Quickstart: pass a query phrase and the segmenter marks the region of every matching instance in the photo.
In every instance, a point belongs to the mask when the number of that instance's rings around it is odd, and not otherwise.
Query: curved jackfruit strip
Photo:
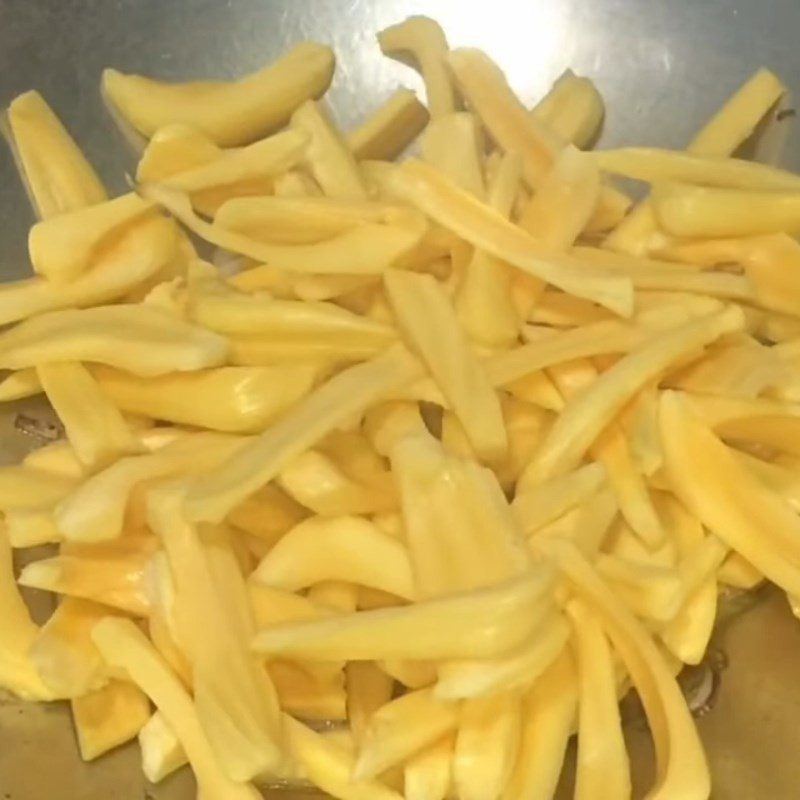
[[[464,800],[496,800],[503,795],[518,755],[521,735],[522,709],[519,694],[512,692],[493,696],[469,699],[462,704],[453,757],[453,780],[457,795]]]
[[[688,152],[667,150],[655,148],[622,148],[615,150],[599,150],[589,156],[603,171],[650,183],[680,183],[702,186],[759,191],[790,190],[800,190],[800,178],[791,172],[767,165],[735,158],[699,156]]]
[[[20,510],[33,510],[52,505],[64,498],[77,486],[77,476],[59,474],[27,465],[0,467],[0,509],[4,512]]]
[[[40,381],[47,397],[65,428],[66,435],[79,461],[88,471],[93,472],[124,456],[139,452],[143,448],[120,411],[84,365],[78,362],[59,362],[40,365],[37,369]]]
[[[450,790],[454,741],[452,734],[419,751],[407,759],[404,768],[404,793],[406,800],[445,800]]]
[[[85,272],[107,247],[113,244],[115,236],[153,210],[154,204],[132,192],[119,197],[38,222],[30,230],[28,240],[29,254],[34,271],[57,284],[65,284],[75,279]]]
[[[107,197],[106,191],[99,178],[63,125],[41,95],[35,91],[30,91],[16,97],[10,104],[6,113],[10,145],[29,198],[38,218],[45,219],[105,201]]]
[[[106,618],[94,627],[92,638],[108,664],[125,669],[132,681],[137,684],[154,703],[183,746],[204,797],[210,800],[257,800],[259,794],[251,785],[233,781],[226,776],[201,727],[190,696],[141,631],[129,620]]]
[[[137,183],[158,183],[172,177],[209,163],[221,157],[223,151],[202,132],[183,124],[170,124],[156,131],[141,156],[137,165],[136,176]]]
[[[353,778],[354,758],[352,752],[320,734],[285,713],[283,719],[292,756],[298,764],[302,774],[312,783],[324,792],[340,800],[400,800],[401,796],[377,779],[358,780]]]
[[[224,228],[244,234],[256,239],[277,244],[309,244],[333,237],[361,224],[386,222],[397,214],[397,208],[385,203],[357,201],[326,197],[302,197],[264,196],[260,197],[235,197],[225,202],[214,215],[214,223]]]
[[[566,146],[557,156],[552,166],[542,178],[537,190],[523,212],[518,224],[546,247],[562,252],[572,246],[586,227],[597,206],[600,194],[600,174],[590,155],[582,152],[571,146]]]
[[[529,486],[528,481],[519,481],[511,507],[524,533],[528,535],[534,534],[538,529],[555,520],[572,509],[581,505],[600,489],[607,480],[607,472],[601,463],[593,462],[564,475]]]
[[[115,539],[123,530],[126,509],[133,489],[142,482],[156,479],[199,474],[222,463],[248,442],[246,438],[207,432],[189,434],[152,453],[124,458],[89,478],[59,503],[55,510],[55,523],[65,538],[77,541],[98,541]]]
[[[298,106],[307,99],[320,96],[327,90],[333,74],[334,56],[330,47],[307,42],[299,44],[271,65],[233,82],[203,82],[171,84],[135,75],[127,75],[112,69],[104,70],[101,89],[127,122],[148,138],[167,125],[178,123],[200,130],[222,148],[247,144],[282,126]]]
[[[679,687],[662,655],[650,635],[597,575],[589,564],[570,543],[561,540],[548,543],[547,550],[583,601],[594,609],[614,648],[620,656],[643,703],[654,742],[656,757],[656,783],[646,797],[657,800],[679,797],[689,800],[705,800],[710,794],[710,775],[699,737]]]
[[[426,659],[435,658],[490,658],[507,652],[525,641],[536,626],[539,606],[549,603],[550,573],[544,568],[499,585],[420,602],[415,605],[342,615],[331,619],[296,623],[261,630],[252,643],[257,652],[306,658],[313,660],[370,660],[392,658]]]
[[[18,369],[56,361],[81,361],[107,364],[143,376],[153,376],[178,371],[189,371],[220,365],[227,357],[228,343],[223,337],[182,321],[164,311],[145,305],[97,306],[89,309],[53,311],[27,320],[0,334],[0,369]]]
[[[421,139],[421,146],[423,158],[427,163],[441,172],[463,189],[481,200],[485,199],[483,160],[484,144],[477,119],[469,112],[457,112],[436,117],[427,127]]]
[[[126,680],[112,680],[106,686],[71,700],[72,717],[81,758],[87,762],[93,760],[136,737],[150,716],[151,712],[149,699],[138,686]]]
[[[398,659],[384,659],[377,663],[383,672],[404,686],[410,689],[420,689],[430,687],[436,682],[438,669],[436,662],[420,660]]]
[[[539,101],[530,113],[542,121],[555,134],[565,141],[570,142],[580,149],[585,149],[593,143],[601,128],[605,113],[603,98],[592,81],[588,78],[576,75],[570,70],[566,70],[554,83],[547,95]]]
[[[563,474],[576,466],[597,437],[635,393],[680,359],[695,353],[721,336],[741,329],[744,321],[742,313],[735,307],[730,307],[664,333],[660,333],[602,374],[584,391],[569,402],[565,410],[557,419],[523,476],[522,480],[536,480]]]
[[[457,101],[445,60],[448,50],[448,45],[443,31],[435,20],[424,16],[411,16],[402,22],[380,31],[377,38],[381,50],[384,54],[401,62],[408,58],[412,59],[412,65],[421,73],[426,87],[427,103],[431,116],[436,117],[454,112],[457,105]]]
[[[519,321],[512,294],[512,272],[508,265],[477,249],[466,267],[457,289],[455,304],[459,319],[472,339],[478,343],[489,346],[505,346],[515,343],[519,334]],[[488,195],[489,205],[505,217],[509,217],[518,192],[521,175],[521,160],[517,154],[505,154],[501,158],[495,174],[489,184]]]
[[[61,696],[75,698],[100,688],[107,683],[109,675],[101,656],[91,639],[91,630],[99,620],[109,615],[109,607],[98,603],[71,596],[65,596],[46,623],[41,628],[29,651],[31,659],[45,683]]]
[[[108,367],[95,367],[92,372],[100,387],[122,411],[164,421],[231,433],[250,433],[262,431],[278,416],[311,391],[315,382],[316,368],[301,364],[269,367],[224,367],[187,373],[173,373],[151,378],[144,378]]]
[[[398,509],[399,501],[390,475],[384,471],[385,480],[382,485],[373,485],[347,475],[336,461],[324,453],[311,450],[297,457],[281,471],[277,479],[278,485],[291,497],[304,507],[324,517],[379,513]]]
[[[10,373],[0,381],[0,402],[11,402],[35,396],[42,393],[42,388],[35,368],[28,368],[16,371]]]
[[[150,609],[150,601],[146,589],[144,575],[146,564],[158,546],[153,536],[129,536],[113,541],[100,544],[78,544],[62,545],[61,554],[30,563],[21,572],[18,581],[20,585],[45,590],[110,606],[140,617],[148,616]]]
[[[609,643],[598,621],[583,603],[574,599],[567,606],[567,613],[571,619],[578,665],[579,708],[578,721],[578,739],[575,798],[625,798],[631,795],[630,765],[623,736],[617,697],[615,668]]]
[[[160,711],[156,711],[139,731],[138,739],[142,760],[142,771],[149,782],[156,784],[181,767],[188,763],[186,753],[180,741]]]
[[[591,274],[573,261],[571,256],[552,252],[538,244],[531,236],[421,162],[410,160],[392,170],[389,180],[397,194],[441,225],[455,233],[469,243],[524,272],[574,295],[592,300],[623,316],[631,316],[633,309],[633,289],[629,278],[618,277],[600,269]]]
[[[509,654],[495,659],[451,660],[439,665],[437,681],[434,691],[438,698],[451,700],[495,695],[502,691],[526,689],[538,679],[558,657],[567,644],[570,632],[569,626],[561,614],[546,608],[542,612],[537,629],[531,638]]]
[[[391,161],[401,154],[416,138],[428,124],[429,118],[428,110],[419,100],[414,92],[404,87],[395,91],[392,96],[347,136],[347,142],[356,159],[384,160]]]
[[[250,580],[291,591],[297,591],[325,580],[342,580],[382,590],[406,599],[413,599],[416,593],[410,564],[405,547],[399,542],[383,533],[371,523],[359,517],[316,517],[301,523],[282,537],[252,573]]]
[[[11,545],[15,549],[32,547],[60,542],[64,539],[54,522],[52,508],[33,508],[29,509],[6,510],[4,514],[8,537]]]
[[[80,308],[118,300],[157,274],[174,257],[176,241],[174,224],[162,218],[154,217],[139,222],[95,258],[93,266],[68,283],[56,284],[43,277],[35,277],[4,283],[0,287],[0,324],[15,322],[40,313],[67,308]]]
[[[225,772],[234,780],[249,780],[261,774],[281,772],[284,764],[281,723],[275,689],[261,662],[250,653],[248,646],[254,625],[246,586],[226,532],[219,529],[200,532],[183,518],[181,507],[184,490],[182,485],[172,484],[152,491],[149,496],[148,521],[163,543],[175,582],[174,611],[180,642],[191,664],[195,704],[200,722]]]
[[[526,798],[553,797],[556,791],[568,742],[575,729],[578,693],[578,682],[575,665],[571,649],[565,648],[557,658],[537,681],[524,700],[522,729],[519,754],[504,796],[508,800],[522,800]]]
[[[668,480],[676,496],[712,533],[743,556],[772,581],[791,594],[796,594],[800,586],[800,523],[794,510],[777,494],[765,486],[737,460],[733,454],[691,410],[686,399],[675,393],[665,392],[661,398],[660,419]]]
[[[140,188],[142,195],[161,205],[192,231],[206,241],[223,249],[250,257],[271,267],[297,273],[360,275],[377,275],[384,271],[418,244],[424,232],[425,222],[415,215],[406,215],[391,224],[367,223],[348,230],[328,240],[308,245],[280,245],[267,243],[204,221],[194,213],[186,195],[165,187],[151,184]]]
[[[522,155],[525,180],[532,188],[536,188],[564,143],[530,113],[514,93],[500,68],[481,50],[464,48],[455,50],[446,55],[446,60],[460,90],[470,105],[478,115],[492,138],[505,152],[517,152]]]
[[[419,377],[422,370],[421,365],[401,346],[395,345],[373,360],[354,366],[339,373],[299,402],[276,423],[221,467],[209,471],[192,486],[186,498],[185,510],[191,519],[206,520],[221,520],[240,502],[273,479],[279,471],[341,424],[385,397],[389,393]]]
[[[291,116],[291,125],[294,130],[309,137],[306,160],[309,170],[325,195],[336,198],[352,200],[368,200],[367,188],[355,158],[344,138],[331,119],[326,109],[319,103],[309,100],[298,107]]]
[[[794,234],[800,231],[800,190],[782,191],[746,191],[722,188],[710,188],[680,184],[659,184],[653,194],[653,212],[658,223],[668,234],[686,238],[717,238],[768,234],[784,232]]]
[[[391,270],[385,277],[385,284],[390,302],[397,316],[399,325],[427,365],[435,381],[452,406],[478,456],[487,462],[500,461],[506,453],[508,444],[498,396],[490,383],[483,367],[473,352],[456,316],[454,308],[443,290],[432,276]]]
[[[269,548],[289,530],[309,516],[309,512],[276,486],[268,484],[238,505],[227,515],[226,522],[238,530],[263,542]]]
[[[707,157],[729,156],[746,140],[751,136],[758,124],[785,93],[786,88],[774,74],[765,69],[761,69],[748,79],[728,100],[695,136],[687,149],[691,155]],[[656,220],[650,202],[645,199],[607,238],[603,247],[636,255],[644,255],[659,239]]]
[[[438,740],[457,727],[459,720],[459,708],[457,704],[437,701],[429,688],[409,693],[386,704],[377,710],[369,720],[360,743],[358,757],[352,774],[355,780],[375,777],[389,768],[402,763],[410,756]]]

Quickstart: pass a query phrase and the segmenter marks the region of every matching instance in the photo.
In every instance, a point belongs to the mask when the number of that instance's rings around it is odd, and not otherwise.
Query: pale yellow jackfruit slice
[[[570,634],[569,625],[560,613],[552,613],[552,609],[545,609],[539,624],[531,638],[509,654],[495,659],[451,660],[439,665],[435,695],[443,699],[458,699],[494,695],[502,691],[526,689],[542,675],[565,648]]]
[[[507,439],[498,397],[490,383],[483,368],[460,327],[453,307],[443,290],[432,276],[396,271],[386,273],[385,283],[389,298],[401,328],[430,370],[437,384],[449,401],[463,425],[478,456],[485,461],[499,461],[507,452]]]
[[[326,196],[351,200],[366,200],[368,196],[367,189],[355,158],[343,136],[331,120],[326,110],[319,103],[309,100],[298,107],[291,116],[291,125],[296,131],[306,134],[310,140],[308,146],[306,161],[312,175]]]
[[[230,199],[221,206],[214,217],[215,224],[227,229],[245,234],[255,239],[278,244],[294,244],[299,245],[317,242],[333,237],[361,224],[386,222],[396,215],[398,209],[385,203],[357,201],[326,197],[289,197],[288,196],[238,197]]]
[[[493,140],[506,152],[517,152],[522,155],[524,176],[530,187],[536,187],[562,145],[561,141],[527,110],[511,89],[499,67],[485,53],[475,49],[459,49],[449,53],[446,59],[460,90],[480,118]]]
[[[35,396],[42,392],[42,388],[35,368],[28,368],[19,370],[10,373],[0,381],[0,402],[10,402]]]
[[[116,236],[152,210],[154,206],[134,193],[129,193],[116,198],[38,222],[30,229],[28,243],[30,258],[35,272],[58,284],[67,283],[84,273]]]
[[[668,622],[659,633],[660,637],[674,655],[686,664],[697,664],[702,660],[712,633],[717,611],[717,586],[714,574],[726,557],[729,549],[715,536],[705,534],[699,520],[687,512],[679,502],[670,495],[665,495],[660,505],[660,510],[670,533],[675,539],[680,560],[678,570],[683,583],[682,594],[684,601],[675,618]]]
[[[351,751],[332,741],[290,716],[284,714],[284,724],[292,755],[298,765],[302,775],[324,792],[341,800],[399,800],[402,796],[377,779],[354,780],[353,773],[355,758]]]
[[[174,258],[176,239],[174,225],[167,220],[154,217],[139,222],[97,256],[92,267],[68,283],[56,284],[45,278],[39,276],[0,284],[0,324],[14,322],[36,314],[66,308],[78,308],[110,302],[122,298],[138,286],[159,273]]]
[[[588,78],[577,75],[570,70],[566,70],[554,83],[547,95],[531,110],[531,114],[539,119],[565,141],[570,142],[580,149],[585,149],[594,141],[602,124],[605,113],[603,98],[592,81]]]
[[[615,596],[573,545],[562,540],[549,542],[547,552],[555,558],[558,565],[585,603],[594,609],[615,650],[619,654],[644,706],[655,747],[656,759],[656,781],[647,796],[653,800],[681,797],[703,800],[710,794],[710,776],[701,743],[686,703],[668,665],[648,632]]]
[[[597,205],[600,191],[600,178],[598,170],[591,157],[569,145],[561,151],[548,172],[544,175],[537,190],[523,212],[518,224],[545,246],[557,250],[564,250],[573,245],[586,226]]]
[[[668,480],[677,497],[714,534],[733,549],[740,553],[768,578],[791,594],[796,594],[800,585],[800,551],[798,547],[798,519],[792,508],[748,471],[690,408],[686,399],[673,392],[665,392],[661,398],[660,419]]]
[[[91,630],[99,620],[109,615],[109,606],[72,596],[65,596],[51,616],[40,630],[30,649],[30,656],[43,680],[59,695],[74,698],[100,688],[108,681],[108,672],[98,651],[91,639]]]
[[[511,507],[523,531],[529,535],[581,504],[598,491],[607,479],[606,469],[600,463],[594,462],[582,466],[566,474],[531,485],[527,480],[520,480]]]
[[[595,382],[571,401],[565,410],[557,419],[524,475],[529,476],[525,480],[543,479],[561,474],[575,468],[583,455],[623,406],[641,388],[678,360],[694,355],[706,345],[723,335],[741,329],[744,319],[737,307],[729,308],[654,337],[651,341],[621,360],[613,367],[600,375]]]
[[[140,183],[159,182],[171,177],[211,162],[221,157],[223,151],[202,132],[182,124],[170,124],[155,132],[141,156],[137,165],[136,180]]]
[[[284,760],[281,723],[275,689],[263,667],[249,652],[248,643],[254,625],[250,603],[243,577],[224,531],[207,531],[202,534],[184,519],[181,510],[184,489],[179,485],[172,485],[150,492],[148,520],[164,545],[175,581],[174,613],[180,641],[191,663],[195,705],[201,725],[225,772],[234,780],[245,781],[262,774],[281,772]]]
[[[422,367],[403,347],[394,346],[383,354],[370,361],[342,371],[298,403],[275,424],[220,468],[210,471],[195,483],[187,497],[185,509],[191,519],[221,520],[239,503],[269,481],[294,458],[313,446],[329,432],[383,398],[390,392],[420,376]]]
[[[368,722],[361,741],[353,776],[356,780],[374,777],[396,764],[400,764],[408,757],[428,745],[434,743],[457,726],[459,718],[458,706],[453,703],[437,701],[429,688],[409,693],[386,704],[376,711]]]
[[[315,675],[294,662],[274,660],[267,665],[267,670],[274,686],[282,710],[303,720],[342,721],[347,718],[344,678],[340,669],[332,678]]]
[[[382,590],[407,599],[413,599],[416,593],[407,551],[401,543],[381,532],[375,525],[360,517],[316,517],[301,523],[285,535],[271,550],[254,571],[250,579],[270,586],[296,591],[325,580],[344,580]]]
[[[761,69],[748,79],[728,100],[695,136],[687,148],[690,154],[703,157],[715,157],[730,156],[753,132],[761,120],[786,92],[786,88],[774,74],[765,69]],[[659,237],[655,236],[657,225],[651,204],[646,199],[606,239],[604,246],[610,249],[636,255],[644,255]]]
[[[64,426],[66,435],[79,461],[89,471],[95,471],[120,458],[141,451],[141,445],[120,411],[84,365],[78,362],[56,362],[39,365],[37,370],[40,381],[49,401]]]
[[[444,227],[452,231],[473,245],[527,273],[574,295],[591,299],[623,316],[631,316],[633,302],[633,291],[629,279],[612,276],[598,268],[593,274],[573,263],[570,256],[553,252],[538,244],[535,239],[432,169],[419,161],[410,160],[393,169],[389,178],[393,191]]]
[[[44,219],[102,202],[107,198],[106,191],[97,175],[56,115],[37,91],[30,91],[16,97],[6,109],[10,143],[31,202],[38,217]]]
[[[277,61],[252,74],[233,82],[166,83],[136,75],[127,75],[112,69],[104,70],[102,81],[102,91],[128,123],[148,138],[167,125],[178,123],[200,130],[222,147],[237,146],[251,142],[283,125],[297,106],[306,100],[323,94],[330,84],[334,67],[334,54],[328,46],[306,42],[296,46]]]
[[[545,567],[496,586],[425,601],[409,606],[360,612],[331,619],[289,624],[261,630],[253,641],[253,647],[257,652],[322,660],[341,659],[351,660],[393,658],[489,658],[508,651],[522,643],[535,627],[538,616],[535,612],[547,599],[550,583],[549,570]]]
[[[140,630],[129,620],[107,618],[96,625],[92,634],[95,643],[109,664],[126,670],[132,681],[137,684],[154,703],[183,746],[204,797],[210,800],[257,800],[259,794],[251,785],[233,781],[226,776],[201,726],[189,695]]]
[[[484,147],[478,122],[470,112],[456,112],[436,117],[427,127],[421,138],[422,155],[426,162],[441,172],[463,189],[480,199],[484,199],[485,191],[483,168],[483,153]]]
[[[301,131],[287,130],[238,149],[219,152],[218,157],[166,176],[157,177],[157,182],[172,189],[193,195],[210,190],[229,189],[236,195],[237,188],[243,184],[248,187],[247,193],[253,193],[250,184],[258,185],[258,181],[262,181],[265,189],[269,188],[268,180],[296,166],[302,160],[310,138]],[[143,183],[145,178],[139,178]]]
[[[54,521],[52,508],[34,508],[28,509],[5,510],[4,514],[8,538],[12,548],[24,548],[60,542],[63,538]]]
[[[18,581],[20,585],[54,592],[91,601],[113,607],[137,616],[148,616],[150,603],[144,583],[144,571],[148,561],[157,547],[157,541],[151,536],[128,536],[113,541],[100,544],[72,544],[62,545],[61,554],[30,563],[21,572]]]
[[[566,606],[572,624],[578,668],[579,705],[578,740],[575,797],[584,800],[592,798],[628,798],[631,793],[630,768],[624,740],[618,704],[615,672],[611,649],[604,633],[594,614],[580,601],[574,600]]]
[[[139,456],[131,456],[120,460],[89,478],[61,502],[55,509],[56,525],[66,538],[78,541],[95,541],[115,539],[122,532],[130,497],[135,487],[142,482],[163,478],[198,474],[224,462],[248,441],[246,438],[209,432],[199,432],[178,439],[155,452]]]
[[[272,267],[298,273],[360,275],[378,275],[415,247],[424,233],[425,223],[416,216],[405,212],[390,224],[368,223],[355,227],[324,241],[306,245],[286,245],[270,244],[204,221],[195,214],[186,195],[160,185],[150,184],[139,188],[142,195],[161,205],[201,238],[225,250],[247,256]]]
[[[429,121],[428,109],[419,100],[414,92],[404,87],[395,91],[388,100],[347,136],[347,142],[356,159],[385,160],[392,161],[413,142]]]
[[[71,700],[71,711],[81,758],[85,761],[91,761],[120,745],[135,738],[149,718],[151,713],[150,704],[146,694],[136,685],[128,681],[112,680],[108,685]]]
[[[452,762],[454,741],[451,734],[422,749],[407,759],[404,768],[404,795],[407,800],[443,800],[448,796],[451,782]]]
[[[221,336],[186,323],[158,309],[144,305],[118,305],[79,310],[53,311],[25,321],[0,335],[0,367],[7,369],[18,369],[54,361],[84,361],[108,364],[144,376],[153,376],[175,371],[189,371],[222,364],[227,354],[228,343]]]
[[[796,190],[776,192],[768,191],[746,191],[722,188],[710,188],[677,184],[662,184],[657,187],[653,195],[653,211],[660,226],[671,235],[687,238],[714,238],[768,234],[782,232],[794,234],[800,231],[800,192]]]
[[[464,800],[497,800],[503,795],[518,755],[521,735],[522,709],[519,693],[513,692],[466,700],[462,705],[456,738],[453,759],[453,783],[458,797]]]
[[[389,57],[402,61],[410,57],[412,64],[421,74],[425,83],[427,104],[433,118],[456,111],[457,101],[445,60],[448,50],[448,44],[443,30],[435,20],[424,16],[411,16],[402,22],[380,31],[377,38],[382,52]]]
[[[308,512],[279,488],[269,484],[234,507],[225,520],[235,528],[261,540],[270,546],[289,530],[308,516]]]
[[[142,757],[142,771],[149,782],[156,784],[188,762],[187,756],[182,744],[160,711],[156,711],[140,729],[138,735],[138,740]]]
[[[504,797],[510,800],[523,800],[527,798],[549,798],[555,795],[569,738],[575,730],[578,693],[578,680],[573,655],[568,647],[558,657],[538,680],[524,700],[523,721],[519,754]]]
[[[311,390],[315,382],[316,370],[313,366],[300,364],[269,367],[225,367],[188,373],[173,373],[151,378],[144,378],[108,367],[96,367],[91,371],[101,388],[122,411],[170,422],[232,433],[245,433],[263,431],[267,425]]]
[[[519,321],[512,294],[512,272],[509,266],[480,250],[476,250],[466,267],[457,289],[455,304],[459,319],[472,339],[478,343],[490,346],[500,346],[512,344],[519,335]],[[488,186],[488,204],[505,217],[509,217],[518,192],[521,175],[521,160],[517,154],[506,154],[501,158],[495,173]]]
[[[68,495],[76,485],[76,476],[59,474],[27,465],[0,467],[0,510],[5,512],[19,510],[32,510],[50,506]]]
[[[649,183],[674,182],[704,186],[751,190],[800,190],[800,178],[788,171],[750,161],[725,157],[704,157],[688,152],[673,151],[654,148],[623,148],[616,150],[595,151],[590,157],[602,170]]]

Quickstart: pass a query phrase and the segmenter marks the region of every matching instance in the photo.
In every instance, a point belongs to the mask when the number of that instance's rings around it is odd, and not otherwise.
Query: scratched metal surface
[[[795,91],[800,91],[799,0],[559,0],[495,0],[485,5],[457,0],[78,0],[0,0],[0,105],[30,87],[43,92],[81,144],[110,187],[121,190],[133,157],[103,109],[96,86],[105,65],[173,79],[233,76],[260,66],[300,39],[317,39],[334,44],[340,63],[330,98],[342,126],[352,125],[398,85],[420,86],[412,71],[380,57],[373,32],[411,13],[427,13],[441,20],[453,45],[475,45],[491,51],[525,101],[535,101],[566,66],[594,78],[606,98],[609,111],[602,143],[681,146],[704,118],[750,73],[763,63],[778,71]],[[728,662],[713,709],[698,722],[711,760],[717,800],[796,797],[800,780],[800,680],[800,630],[777,593],[766,593],[754,608],[730,623],[719,639]],[[157,787],[147,786],[141,777],[135,747],[123,748],[88,766],[79,762],[66,707],[33,707],[0,699],[0,800],[98,800],[114,796],[115,800],[181,800],[195,796],[191,778],[185,771]],[[32,218],[8,153],[0,148],[0,277],[7,279],[28,274],[24,235]],[[1,460],[6,461],[27,444],[12,432],[6,414],[0,417]],[[647,738],[633,727],[631,742],[637,775],[646,776],[650,769]],[[800,167],[800,140],[795,133],[788,146],[786,164]]]

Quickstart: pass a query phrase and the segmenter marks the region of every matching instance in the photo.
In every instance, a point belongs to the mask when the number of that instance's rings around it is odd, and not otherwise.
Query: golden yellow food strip
[[[102,84],[104,94],[128,123],[148,138],[166,125],[178,123],[199,129],[223,148],[248,144],[284,124],[298,105],[306,99],[320,96],[328,89],[334,69],[334,57],[330,48],[314,43],[302,43],[272,64],[240,80],[230,83],[221,82],[167,83],[136,75],[127,75],[112,69],[104,70]]]
[[[408,89],[397,89],[388,100],[353,131],[347,137],[348,144],[357,159],[384,160],[393,160],[412,142],[428,123],[429,119],[428,109],[420,102],[415,93]]]
[[[8,138],[34,209],[40,219],[46,219],[107,200],[106,189],[77,145],[41,95],[34,90],[15,97],[7,109]]]

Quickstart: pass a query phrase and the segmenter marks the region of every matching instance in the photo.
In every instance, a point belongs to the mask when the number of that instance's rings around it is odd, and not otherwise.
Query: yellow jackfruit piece
[[[321,96],[329,87],[334,67],[334,55],[330,48],[316,43],[305,42],[298,45],[275,62],[250,75],[233,82],[202,82],[171,84],[136,75],[127,75],[112,69],[105,70],[102,79],[102,91],[128,123],[148,138],[165,126],[178,123],[194,128],[206,134],[219,146],[230,147],[249,143],[283,125],[297,106],[309,98]]]
[[[56,115],[37,91],[30,91],[16,97],[10,104],[7,111],[10,144],[15,155],[22,179],[37,216],[42,220],[107,200],[106,191],[97,175]]]
[[[137,735],[142,757],[142,771],[149,782],[156,784],[187,763],[187,756],[180,741],[160,711],[156,711],[142,727]]]
[[[404,767],[404,794],[407,800],[443,800],[449,793],[451,778],[453,750],[453,736],[446,736],[433,744],[429,745],[408,758]]]
[[[421,147],[424,160],[466,191],[483,200],[485,192],[483,168],[483,156],[484,146],[479,125],[475,117],[470,112],[457,112],[439,116],[430,122],[421,138]]]
[[[388,100],[347,136],[347,143],[357,159],[392,160],[402,153],[426,126],[429,120],[428,110],[419,100],[414,92],[408,89],[402,88],[395,91]]]

